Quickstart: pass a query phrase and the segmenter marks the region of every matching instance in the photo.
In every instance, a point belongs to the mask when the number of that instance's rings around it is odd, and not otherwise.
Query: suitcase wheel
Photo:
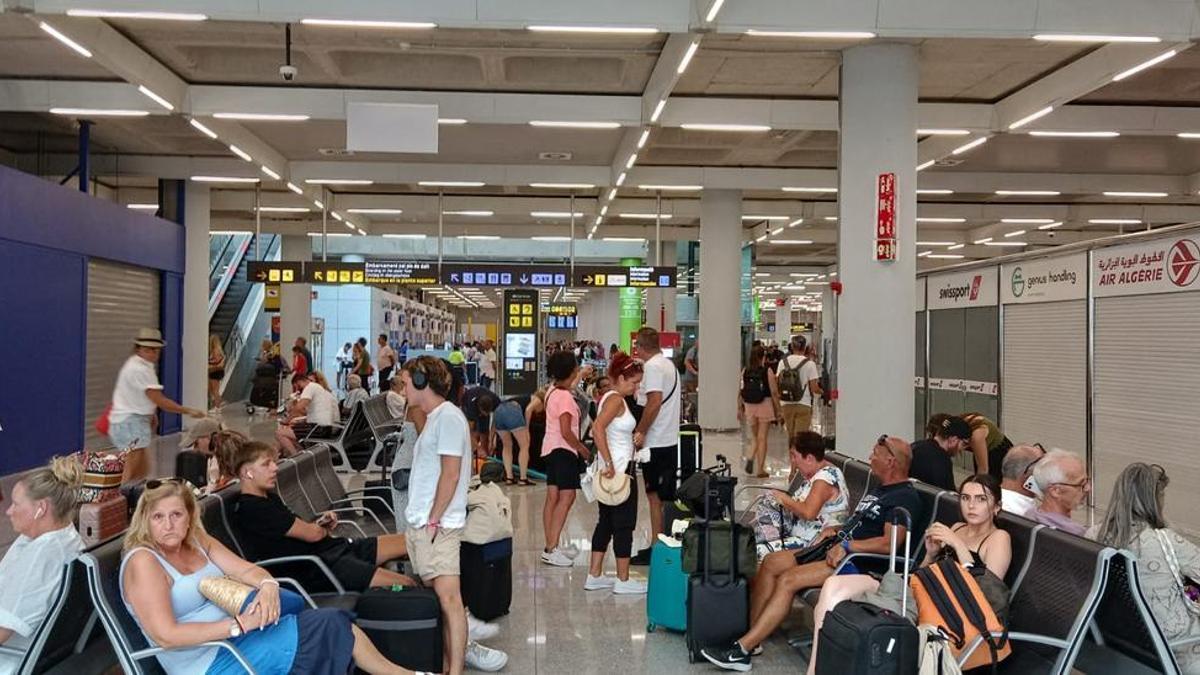
[[[653,623],[648,623],[646,628],[647,632],[651,632],[651,633],[655,631],[657,626]]]
[[[249,415],[253,415],[255,411],[255,407],[251,404],[247,404],[246,407],[246,413]]]

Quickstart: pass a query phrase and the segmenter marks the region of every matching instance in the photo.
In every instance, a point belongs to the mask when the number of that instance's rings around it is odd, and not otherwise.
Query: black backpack
[[[743,402],[750,404],[754,404],[762,402],[770,396],[766,368],[748,368],[743,371],[741,395]]]

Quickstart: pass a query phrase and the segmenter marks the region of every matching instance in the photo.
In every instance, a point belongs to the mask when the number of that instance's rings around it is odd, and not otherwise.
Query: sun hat
[[[159,329],[146,328],[139,329],[134,345],[141,347],[162,349],[166,344]]]
[[[196,441],[203,438],[223,430],[222,424],[214,418],[207,417],[195,421],[191,426],[183,431],[180,444],[180,448],[187,448],[195,445]]]
[[[594,493],[597,501],[608,506],[616,506],[624,503],[629,496],[631,487],[630,476],[622,472],[616,473],[611,477],[607,477],[598,471],[594,483]]]

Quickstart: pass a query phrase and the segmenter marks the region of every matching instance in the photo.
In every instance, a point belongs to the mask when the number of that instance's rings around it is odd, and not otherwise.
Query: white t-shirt
[[[129,357],[119,372],[113,392],[110,423],[118,423],[133,415],[153,415],[156,411],[156,406],[145,394],[147,389],[164,389],[159,382],[153,364],[135,354]]]
[[[336,424],[340,419],[337,399],[319,384],[311,381],[303,390],[300,395],[300,399],[308,401],[306,413],[306,418],[309,423],[320,426],[330,426]]]
[[[1006,488],[1002,488],[1001,506],[1003,511],[1023,516],[1028,512],[1037,507],[1037,502],[1035,498],[1023,494]]]
[[[34,539],[21,535],[10,547],[0,564],[0,578],[7,581],[0,585],[0,628],[11,629],[14,633],[4,645],[25,651],[30,645],[30,638],[45,618],[54,592],[60,583],[64,565],[75,559],[84,547],[76,529],[69,525],[61,529],[46,533]],[[14,672],[19,662],[18,658],[0,654],[0,674],[7,675]]]
[[[483,357],[480,363],[480,367],[481,375],[495,380],[495,366],[497,355],[494,349],[489,348],[486,352],[483,353]]]
[[[804,384],[804,393],[800,401],[780,401],[784,405],[800,404],[812,407],[813,403],[812,392],[808,385],[813,380],[819,379],[820,373],[816,362],[810,359],[803,366],[799,365],[808,357],[797,354],[789,354],[778,363],[777,376],[782,374],[786,368],[798,368],[801,380]]]
[[[404,396],[396,391],[388,389],[385,400],[392,419],[400,419],[405,417],[407,404]]]
[[[377,368],[380,370],[391,368],[396,364],[396,353],[389,345],[385,345],[380,348],[377,354]]]
[[[644,363],[644,376],[637,393],[637,402],[642,405],[646,405],[647,393],[655,391],[662,392],[663,401],[656,417],[646,433],[645,447],[652,448],[678,445],[679,433],[680,407],[679,374],[673,363],[660,352]]]
[[[459,478],[450,503],[441,517],[440,524],[443,528],[460,528],[465,526],[467,509],[467,491],[472,471],[470,435],[466,418],[458,407],[447,401],[441,404],[428,414],[425,425],[416,442],[409,485],[409,500],[404,514],[410,528],[417,529],[427,526],[441,474],[441,456],[458,456],[462,459]]]

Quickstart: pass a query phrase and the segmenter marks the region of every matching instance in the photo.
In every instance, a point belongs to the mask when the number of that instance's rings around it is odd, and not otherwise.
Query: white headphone
[[[252,479],[253,477],[253,472],[251,471],[247,471],[246,474],[247,478]]]
[[[35,513],[35,519],[40,519],[44,513],[44,508],[39,507],[37,511]]]

